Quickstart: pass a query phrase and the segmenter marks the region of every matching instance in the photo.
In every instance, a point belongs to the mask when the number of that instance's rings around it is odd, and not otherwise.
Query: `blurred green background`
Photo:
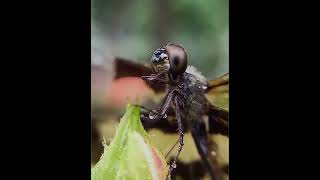
[[[111,63],[114,57],[120,57],[132,60],[148,63],[154,50],[169,43],[177,43],[181,44],[186,48],[188,55],[190,64],[194,65],[204,75],[210,80],[229,71],[229,24],[228,20],[229,0],[177,0],[173,1],[167,0],[91,0],[91,6],[92,10],[91,19],[92,24],[91,29],[92,64],[103,65],[103,70],[92,68],[92,95],[92,99],[96,104],[101,105],[102,109],[108,113],[99,116],[99,106],[92,106],[92,143],[91,147],[92,155],[92,164],[96,163],[99,159],[103,151],[102,141],[101,136],[105,137],[109,142],[115,131],[119,118],[119,113],[112,113],[109,109],[115,105],[113,100],[101,98],[107,92],[113,96],[127,96],[119,92],[110,93],[114,72],[113,73]],[[194,177],[202,177],[201,173],[204,171],[199,164],[191,164],[182,167],[182,163],[198,162],[199,156],[190,134],[185,137],[185,147],[179,159],[181,161],[176,170],[180,176],[175,177],[176,180],[181,176],[191,179]],[[155,136],[163,152],[168,152],[177,138],[177,134],[164,134],[152,129],[149,133]],[[218,157],[222,157],[224,163],[229,160],[222,155],[228,154],[228,140],[226,140],[221,152],[218,152]],[[110,103],[108,107],[99,104],[100,101]]]
[[[187,50],[190,63],[196,67],[206,76],[211,79],[228,72],[229,61],[228,57],[229,49],[229,29],[228,14],[229,0],[177,0],[173,1],[167,0],[91,0],[92,15],[92,22],[92,45],[99,49],[109,56],[114,56],[126,58],[138,61],[149,62],[151,56],[151,52],[157,48],[163,46],[169,42],[182,44]]]

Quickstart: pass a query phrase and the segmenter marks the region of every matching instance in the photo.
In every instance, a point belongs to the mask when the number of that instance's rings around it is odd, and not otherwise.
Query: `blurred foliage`
[[[110,52],[111,55],[145,62],[149,60],[153,50],[170,42],[182,44],[187,50],[190,62],[206,75],[210,79],[211,79],[228,71],[228,10],[229,4],[228,0],[178,0],[174,1],[164,0],[91,0],[92,9],[93,36],[98,36],[92,43],[99,44],[103,50]]]

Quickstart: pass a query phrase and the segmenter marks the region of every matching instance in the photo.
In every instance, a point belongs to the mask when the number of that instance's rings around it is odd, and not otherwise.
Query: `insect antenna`
[[[153,54],[153,51],[147,49],[143,49],[146,51],[152,54]]]

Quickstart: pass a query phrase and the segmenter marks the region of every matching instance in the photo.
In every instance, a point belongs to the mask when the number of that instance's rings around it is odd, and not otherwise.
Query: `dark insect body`
[[[200,156],[212,180],[219,180],[223,179],[219,169],[215,164],[215,160],[211,159],[211,152],[208,147],[208,140],[206,126],[202,116],[207,115],[209,118],[210,126],[210,130],[226,135],[228,134],[228,111],[217,106],[211,104],[205,94],[213,87],[228,84],[228,79],[226,80],[222,78],[214,83],[203,82],[200,78],[193,74],[186,72],[188,61],[187,54],[184,48],[180,45],[173,44],[169,44],[164,47],[157,49],[154,53],[151,59],[153,71],[157,73],[147,76],[142,76],[142,78],[150,83],[158,83],[167,85],[167,94],[164,102],[160,109],[150,111],[147,116],[142,116],[142,121],[146,122],[151,121],[156,123],[165,119],[170,115],[170,112],[174,112],[178,127],[179,139],[179,144],[178,151],[169,169],[168,178],[170,177],[172,171],[176,166],[177,161],[184,144],[184,133],[188,130],[190,130]]]

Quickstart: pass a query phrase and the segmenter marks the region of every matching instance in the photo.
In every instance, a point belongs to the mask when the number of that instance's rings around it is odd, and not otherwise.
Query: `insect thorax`
[[[198,120],[203,115],[207,113],[209,105],[208,103],[209,103],[205,96],[205,92],[203,88],[203,83],[202,83],[193,75],[188,73],[184,73],[182,77],[174,88],[177,88],[180,96],[179,100],[181,111],[183,111],[183,113],[186,119],[194,120]]]

